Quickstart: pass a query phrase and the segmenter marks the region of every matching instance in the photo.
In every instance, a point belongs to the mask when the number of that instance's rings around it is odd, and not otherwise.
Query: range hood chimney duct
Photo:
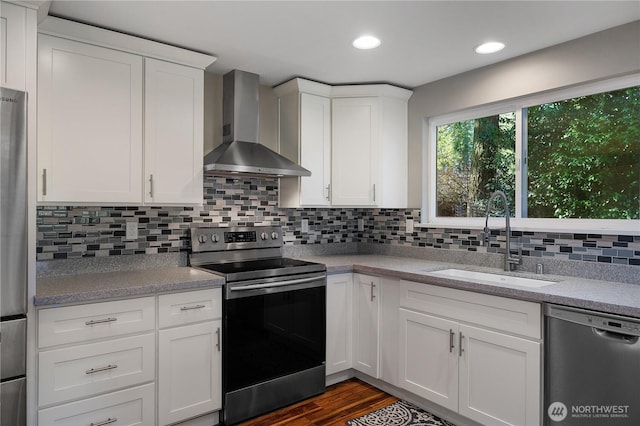
[[[259,117],[259,75],[238,70],[233,70],[223,76],[223,143],[204,157],[204,172],[209,175],[243,175],[273,177],[298,176],[310,176],[311,172],[277,153],[262,145],[258,141]]]

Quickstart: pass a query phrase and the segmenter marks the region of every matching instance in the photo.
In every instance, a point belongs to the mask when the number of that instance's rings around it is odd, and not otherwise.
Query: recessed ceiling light
[[[475,48],[475,52],[481,54],[488,54],[497,52],[503,49],[505,46],[503,43],[499,42],[488,42],[480,45]]]
[[[366,35],[357,38],[353,41],[352,45],[359,49],[372,49],[377,47],[382,43],[379,39],[373,36]]]

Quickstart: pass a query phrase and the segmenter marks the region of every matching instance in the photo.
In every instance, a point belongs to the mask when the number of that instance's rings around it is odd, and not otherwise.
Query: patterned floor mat
[[[368,414],[352,420],[347,421],[347,426],[456,426],[405,401],[400,400],[394,403]]]

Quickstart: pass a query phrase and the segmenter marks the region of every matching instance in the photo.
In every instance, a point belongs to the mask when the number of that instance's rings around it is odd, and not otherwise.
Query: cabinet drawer
[[[154,383],[142,386],[111,393],[104,395],[46,409],[40,410],[38,414],[38,423],[42,426],[113,425],[124,425],[128,426],[139,425],[153,425],[155,421],[154,399],[155,395]]]
[[[135,336],[41,352],[39,354],[39,376],[38,385],[39,407],[114,390],[154,380],[155,374],[155,332],[143,335]]]
[[[461,290],[407,281],[402,281],[401,307],[436,315],[464,322],[480,325],[491,328],[536,339],[541,339],[541,309],[540,304]]]
[[[221,288],[210,289],[163,295],[159,296],[159,305],[158,309],[159,317],[159,327],[164,328],[192,323],[200,321],[216,319],[221,317]]]
[[[101,338],[118,336],[131,333],[151,330],[155,329],[155,298],[151,297],[88,304],[56,308],[42,309],[38,311],[38,344],[40,348]]]

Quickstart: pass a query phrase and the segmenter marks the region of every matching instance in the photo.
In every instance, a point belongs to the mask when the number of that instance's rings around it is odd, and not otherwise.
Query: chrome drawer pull
[[[180,308],[181,311],[185,311],[199,309],[205,308],[207,306],[200,304],[192,306],[187,306]]]
[[[92,320],[85,322],[85,325],[89,326],[93,325],[98,324],[108,323],[117,321],[117,318],[105,318],[107,319],[93,320]]]
[[[87,375],[105,371],[116,369],[118,366],[114,364],[115,365],[108,365],[104,367],[94,368],[90,369],[85,372]]]
[[[461,331],[459,334],[459,355],[461,358],[464,351],[463,346],[463,339],[464,337]]]
[[[105,420],[100,422],[95,423],[91,422],[89,426],[102,426],[117,422],[119,420],[116,418],[109,418]]]
[[[451,328],[450,330],[450,353],[452,353],[454,348],[454,338],[455,334],[453,330]]]

